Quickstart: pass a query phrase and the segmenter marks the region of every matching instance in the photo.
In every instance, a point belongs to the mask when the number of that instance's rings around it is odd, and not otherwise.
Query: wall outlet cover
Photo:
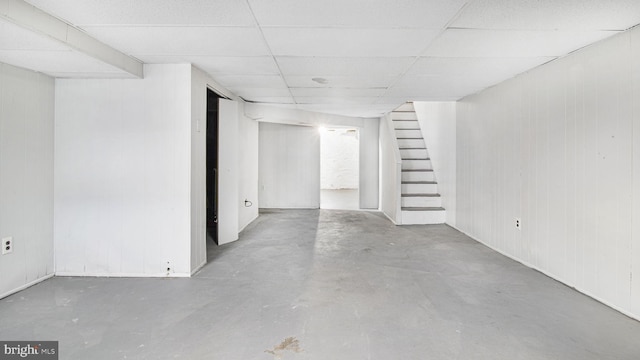
[[[5,255],[13,252],[13,238],[11,237],[4,237],[6,238],[2,238],[2,255]]]

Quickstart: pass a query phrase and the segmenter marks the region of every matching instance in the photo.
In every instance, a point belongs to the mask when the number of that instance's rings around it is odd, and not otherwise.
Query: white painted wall
[[[640,28],[636,28],[552,62],[459,102],[457,128],[457,227],[490,246],[640,320],[640,174],[640,46]],[[522,230],[516,230],[513,223],[516,216],[522,219]]]
[[[380,120],[374,117],[369,119],[364,119],[363,124],[359,132],[359,167],[360,171],[359,176],[359,200],[361,209],[379,209],[379,153],[380,149],[379,128]]]
[[[357,129],[339,128],[334,128],[330,129],[324,129],[320,131],[321,165],[321,189],[358,189],[359,185],[359,138]]]
[[[53,169],[54,79],[41,74],[0,63],[0,238],[13,237],[14,249],[12,253],[0,257],[0,298],[1,298],[51,276],[54,272],[53,243]]]
[[[124,80],[60,79],[56,81],[55,174],[55,229],[56,275],[154,276],[166,276],[169,267],[169,276],[188,276],[191,272],[191,143],[192,135],[191,64],[178,65],[145,65],[145,78],[141,80]]]
[[[401,224],[400,190],[401,186],[401,170],[402,162],[393,127],[392,121],[389,115],[380,119],[379,133],[380,143],[380,209],[390,220],[396,224]]]
[[[259,198],[258,193],[259,161],[259,123],[247,117],[244,113],[244,108],[247,104],[239,100],[238,105],[238,139],[237,143],[238,149],[238,165],[239,169],[238,196],[239,211],[238,220],[238,230],[241,231],[254,220],[259,216]],[[250,203],[245,203],[246,199]]]
[[[446,223],[455,227],[456,221],[456,102],[414,102],[414,107],[432,164],[438,185],[438,190],[441,196],[443,206],[446,210]]]
[[[379,209],[379,120],[375,118],[359,118],[327,114],[248,103],[244,106],[245,115],[249,118],[260,122],[280,124],[299,125],[306,125],[316,127],[351,127],[358,128],[360,133],[359,165],[360,169],[359,178],[359,185],[360,209]]]
[[[317,128],[311,127],[276,124],[261,122],[259,126],[259,202],[261,208],[319,208],[320,204],[320,135]]]

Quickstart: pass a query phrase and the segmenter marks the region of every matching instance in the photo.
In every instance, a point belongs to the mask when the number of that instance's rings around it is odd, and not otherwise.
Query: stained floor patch
[[[267,353],[273,354],[276,359],[280,359],[285,351],[290,351],[295,353],[299,353],[303,351],[300,347],[299,341],[294,337],[286,337],[281,343],[270,350],[265,350],[266,354]]]

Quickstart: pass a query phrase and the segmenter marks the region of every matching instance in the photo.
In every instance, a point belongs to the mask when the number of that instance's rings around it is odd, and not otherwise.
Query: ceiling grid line
[[[294,104],[296,104],[296,100],[291,91],[291,89],[284,76],[276,58],[275,57],[271,48],[267,41],[261,26],[250,4],[249,0],[245,0],[253,18],[257,27],[259,30],[262,38],[269,52],[271,57],[275,64],[278,70],[280,77],[284,83],[287,88],[292,100]]]
[[[401,79],[405,77],[408,72],[413,68],[418,61],[431,45],[431,43],[441,36],[457,18],[459,18],[463,11],[468,6],[469,2],[465,2],[452,18],[447,22],[440,32],[433,41],[426,45],[423,49],[419,54],[414,60],[398,78],[398,80],[387,87],[387,92],[395,86]],[[411,101],[411,99],[407,99],[407,101]],[[380,96],[383,97],[384,95]]]
[[[408,100],[455,101],[637,25],[640,21],[640,0],[395,0],[327,0],[322,2],[311,0],[108,0],[1,0],[33,6],[122,53],[146,63],[157,64],[190,63],[206,72],[216,81],[243,99],[289,108],[358,117],[378,117]],[[27,68],[56,77],[126,78],[130,76],[88,53],[58,47],[37,34],[0,20],[0,62]],[[324,79],[323,83],[313,82],[313,78]]]

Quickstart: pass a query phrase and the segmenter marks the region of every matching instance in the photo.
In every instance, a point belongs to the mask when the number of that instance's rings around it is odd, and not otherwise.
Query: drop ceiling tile
[[[386,92],[387,88],[364,88],[360,89],[340,88],[291,88],[291,93],[297,97],[375,97],[383,95]]]
[[[308,76],[285,76],[285,79],[290,88],[296,88],[314,87],[335,88],[384,88],[388,87],[400,77],[398,76],[378,76],[374,77],[364,76],[318,76],[327,81],[325,84],[321,84],[312,80],[312,79],[317,77]]]
[[[88,33],[103,42],[130,55],[142,57],[147,55],[208,56],[265,56],[270,55],[258,28],[210,27],[134,27],[126,26],[118,27],[90,26],[84,28]]]
[[[108,1],[100,0],[26,0],[30,3],[75,25],[133,25],[177,25],[181,24],[198,25],[233,26],[249,26],[256,25],[246,1],[233,0],[191,0],[187,1],[171,0],[112,0]]]
[[[277,104],[274,103],[270,104],[264,104],[267,106],[275,107],[279,108],[290,109],[298,109],[298,105],[296,104]],[[261,121],[263,119],[256,119],[257,121]]]
[[[222,85],[228,88],[265,88],[286,89],[286,85],[280,76],[276,75],[220,75],[213,78]]]
[[[320,57],[293,57],[284,56],[276,58],[283,75],[313,75],[320,74],[343,75],[357,76],[366,75],[396,75],[404,73],[415,60],[415,57],[378,57],[356,58]]]
[[[469,76],[480,73],[501,74],[519,73],[550,61],[557,57],[503,58],[454,58],[424,57],[417,60],[406,75],[460,75]]]
[[[617,33],[612,31],[588,31],[582,32],[560,31],[511,31],[489,30],[448,29],[436,39],[423,55],[433,57],[540,57],[561,56],[592,43],[613,35]]]
[[[394,91],[401,91],[406,90],[412,92],[423,90],[428,92],[431,95],[438,91],[445,92],[449,94],[454,93],[458,96],[466,95],[466,91],[475,91],[480,88],[485,88],[497,84],[514,76],[496,78],[486,77],[475,75],[473,77],[452,75],[448,76],[409,76],[400,80],[391,90]]]
[[[383,97],[410,97],[415,100],[416,97],[427,97],[431,98],[440,96],[444,99],[459,98],[475,92],[489,85],[471,83],[463,78],[441,77],[412,77],[407,79],[403,79],[385,93]]]
[[[248,98],[242,97],[246,100],[253,102],[259,103],[278,104],[296,104],[291,96],[285,97],[270,97],[266,96],[268,97],[252,97]]]
[[[335,97],[313,97],[295,96],[295,100],[297,104],[373,104],[379,97],[343,97],[339,96]]]
[[[419,101],[456,101],[460,99],[460,97],[454,96],[440,96],[408,95],[409,96],[393,97],[383,97],[378,100],[377,104],[393,104],[388,111],[391,111],[406,102]]]
[[[301,110],[312,111],[345,116],[360,117],[378,117],[389,111],[387,106],[382,106],[374,104],[351,105],[347,104],[298,104],[297,108]]]
[[[311,57],[315,56],[334,57],[379,57],[380,55],[402,57],[419,55],[432,41],[439,34],[439,30],[417,29],[362,29],[310,28],[263,28],[264,35],[274,55],[279,56],[304,56]]]
[[[636,0],[619,0],[613,1],[591,0],[480,0],[470,2],[460,15],[450,26],[454,27],[484,29],[523,30],[624,30],[640,23],[640,2]]]
[[[258,21],[261,26],[272,26],[329,27],[333,26],[342,27],[388,27],[401,28],[406,27],[440,29],[456,14],[466,1],[462,0],[397,0],[393,1],[383,0],[327,0],[323,1],[281,0],[266,1],[262,0],[250,0],[251,7]]]
[[[418,79],[425,76],[444,77],[452,79],[456,82],[460,82],[465,83],[474,87],[486,87],[500,82],[515,76],[554,59],[556,57],[536,57],[532,58],[420,58],[410,70],[405,75],[398,84],[410,84],[413,79]]]
[[[403,98],[391,98],[385,97],[377,100],[375,106],[378,106],[385,109],[388,109],[388,111],[391,111],[397,108],[408,101],[407,99]]]
[[[173,55],[167,56],[146,55],[138,58],[145,63],[191,63],[202,70],[212,75],[222,74],[231,75],[275,75],[279,74],[278,68],[273,58],[268,56],[254,57],[234,57],[212,56],[189,56]]]

